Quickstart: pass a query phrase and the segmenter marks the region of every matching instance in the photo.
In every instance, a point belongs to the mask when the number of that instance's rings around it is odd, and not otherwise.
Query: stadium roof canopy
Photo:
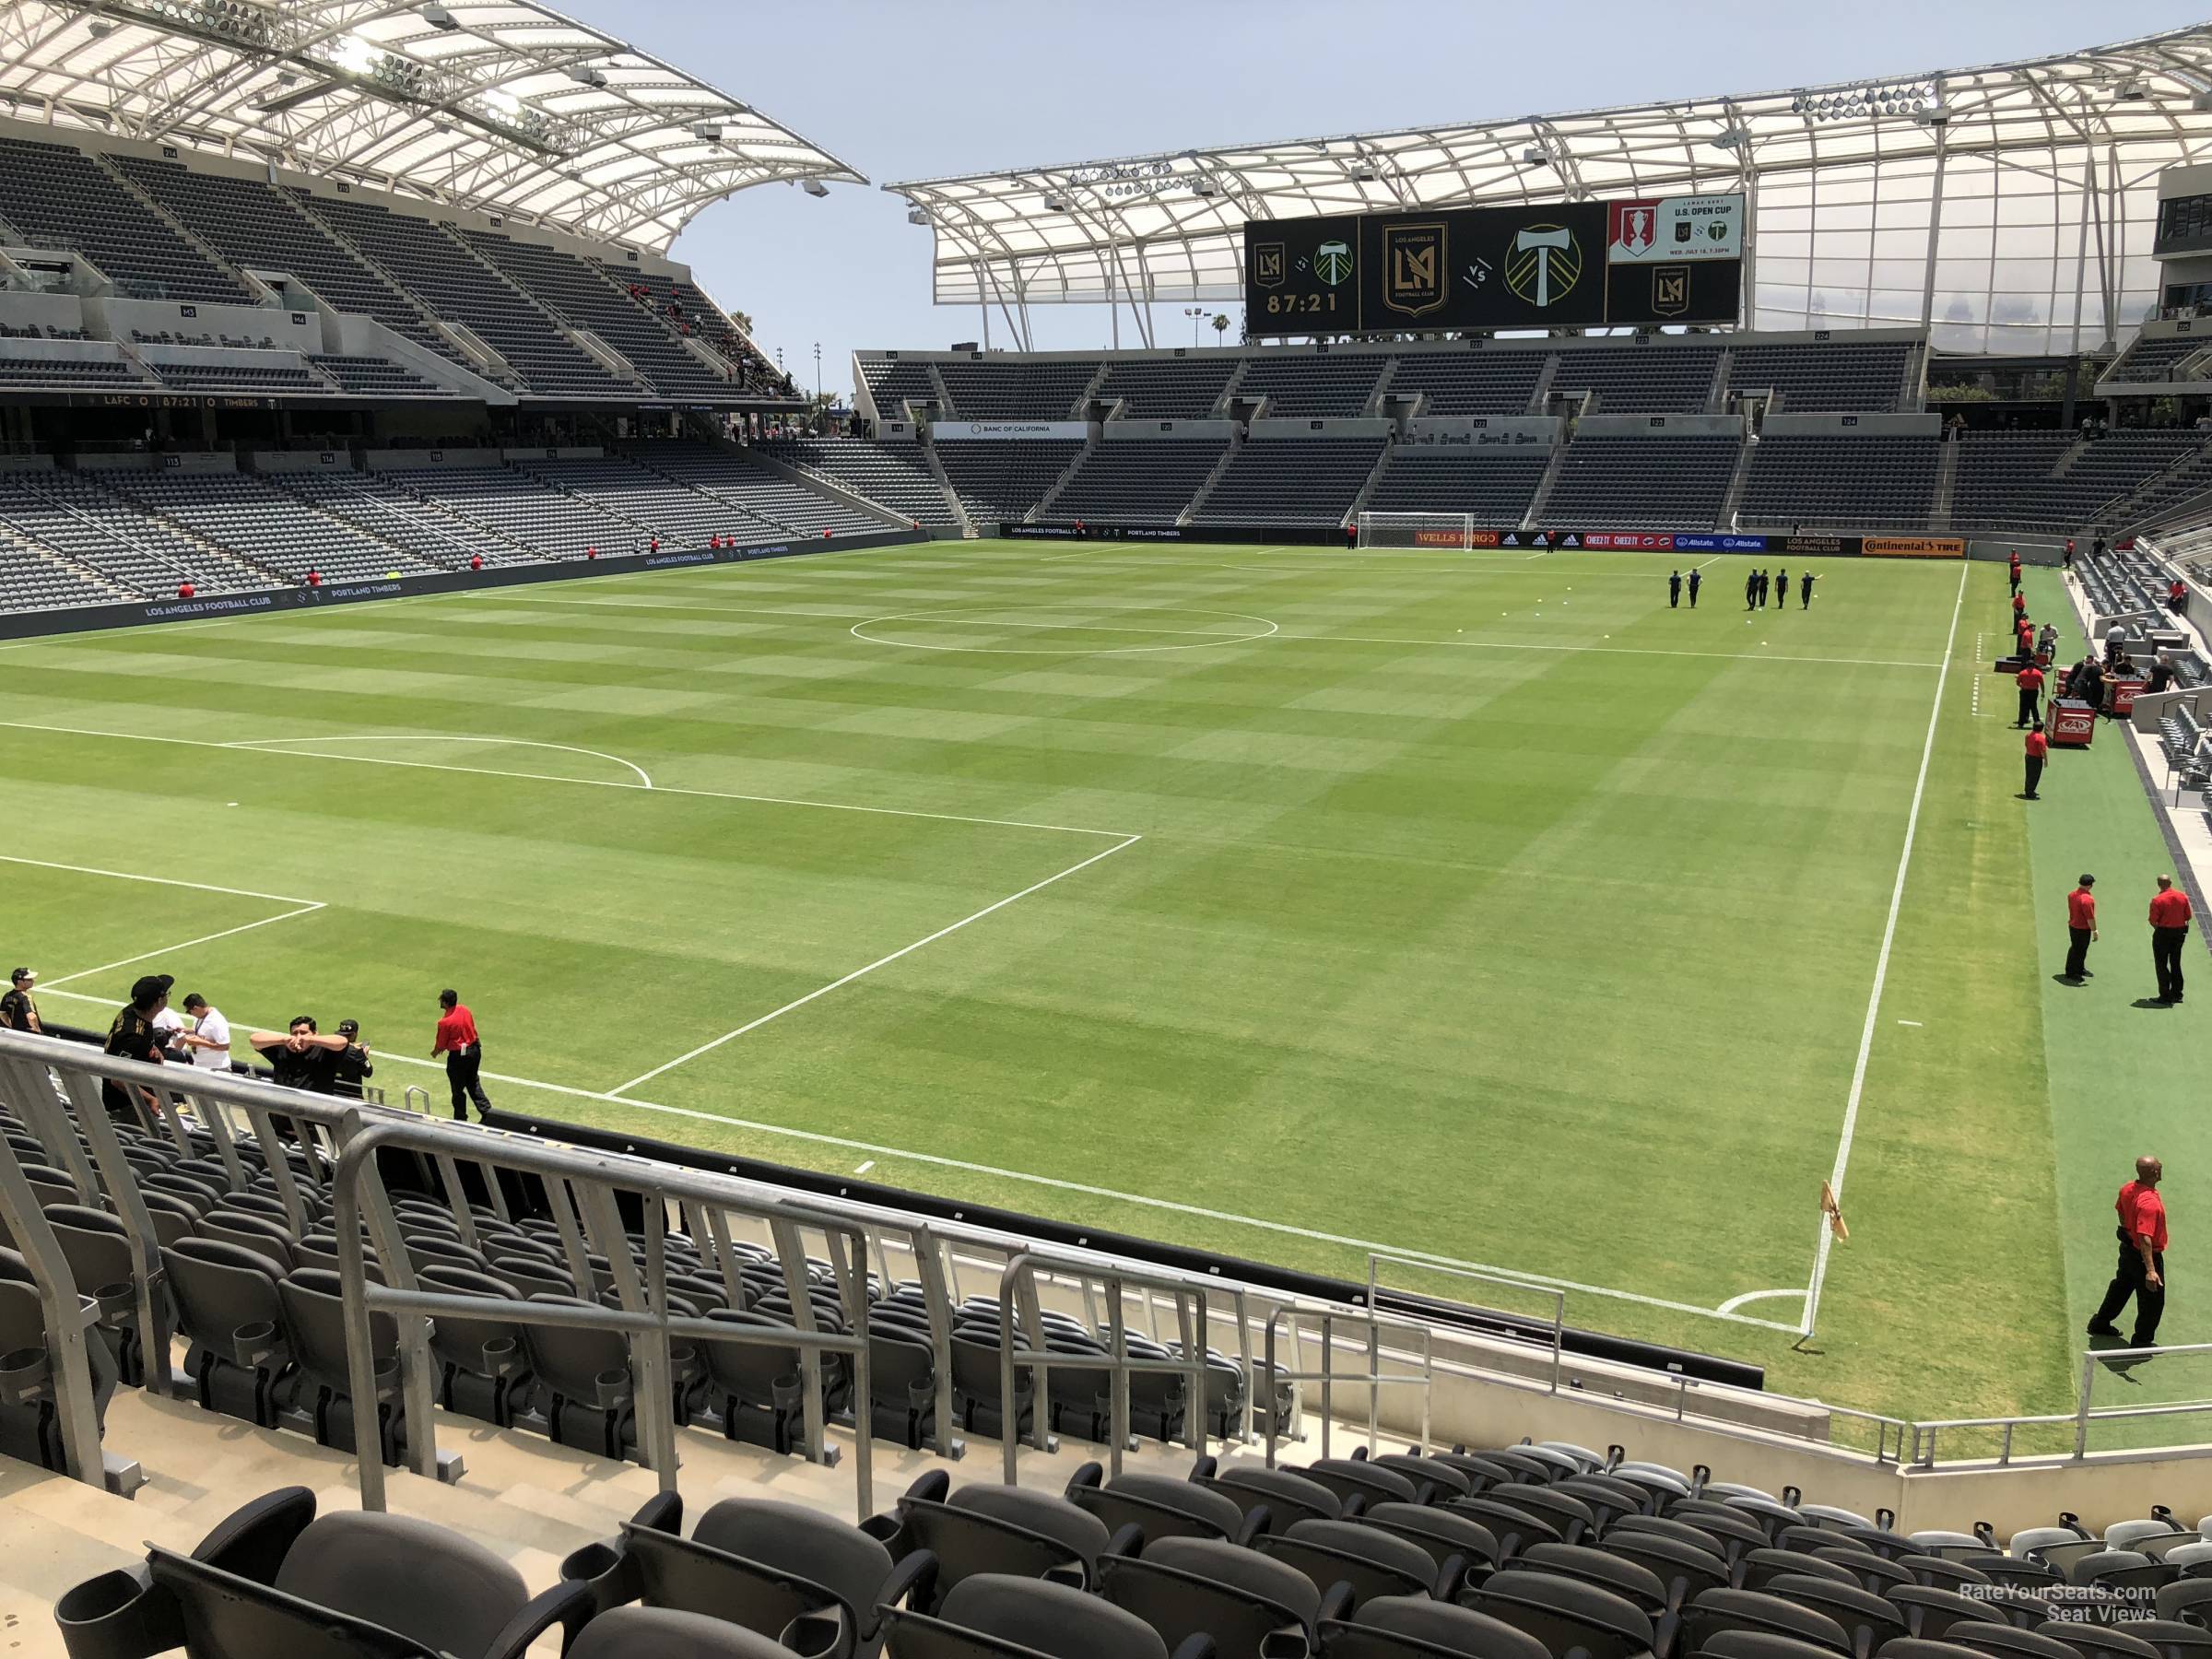
[[[589,236],[664,251],[705,205],[764,182],[867,181],[845,163],[741,101],[613,38],[525,0],[445,0],[443,5],[373,0],[18,0],[0,7],[0,112],[53,124],[266,159],[312,175],[346,177],[458,206],[522,216]]]
[[[1241,300],[1242,222],[1359,211],[1743,190],[1751,195],[1753,324],[1771,327],[1929,323],[1940,342],[1982,350],[2046,351],[2095,346],[2132,328],[2152,299],[2156,275],[2148,253],[2159,171],[2212,152],[2212,24],[2039,60],[1756,93],[1268,144],[1222,146],[1099,162],[888,184],[935,234],[935,299],[997,309],[1022,340],[1030,305],[1077,301],[1129,303],[1141,336],[1150,339],[1146,301]]]

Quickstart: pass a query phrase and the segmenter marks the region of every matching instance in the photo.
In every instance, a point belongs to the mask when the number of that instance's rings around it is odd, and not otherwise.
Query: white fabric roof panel
[[[689,218],[707,205],[756,183],[813,180],[867,182],[854,169],[744,102],[600,32],[524,0],[446,0],[444,6],[377,0],[104,0],[74,5],[18,0],[0,7],[0,111],[57,125],[268,159],[306,174],[351,178],[452,205],[535,218],[581,235],[665,252]]]
[[[1402,208],[1745,190],[1754,204],[1747,324],[1771,328],[1932,322],[1938,343],[1976,350],[2075,349],[2132,327],[2157,298],[2151,243],[2158,173],[2169,166],[2212,158],[2212,24],[2046,59],[1746,95],[1263,145],[1239,146],[885,185],[925,215],[935,234],[936,300],[1018,310],[1041,302],[1241,299],[1243,221]]]

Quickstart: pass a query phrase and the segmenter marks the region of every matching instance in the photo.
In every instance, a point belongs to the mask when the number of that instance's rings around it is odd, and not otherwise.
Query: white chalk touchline
[[[1799,1326],[1641,1293],[1559,1278],[1397,1245],[1053,1177],[630,1097],[488,1071],[485,1079],[564,1097],[635,1109],[904,1162],[1012,1182],[1375,1253],[1388,1254],[1421,1264],[1481,1273],[1542,1288],[1574,1291],[1712,1319],[1716,1318],[1794,1335]],[[377,1058],[432,1070],[441,1069],[440,1063],[384,1051]],[[53,995],[102,1004],[115,1000],[64,991]]]
[[[1901,847],[1829,1185],[1836,1200],[1841,1199],[1885,982],[1914,845],[1947,674],[1970,569],[1962,568],[1914,784],[1903,843]],[[1824,1215],[1820,1225],[1814,1267],[1806,1298],[1803,1329],[1808,1335],[1813,1328],[1834,1237]]]
[[[408,742],[437,742],[531,747],[584,755],[606,760],[632,771],[647,790],[656,787],[645,771],[632,762],[606,752],[556,743],[490,736],[434,734],[381,734],[337,736],[281,737],[226,741],[220,745],[225,747],[289,753],[298,745]]]
[[[1276,636],[1288,641],[1362,642],[1495,650],[1618,654],[1841,665],[1929,668],[1940,668],[1942,664],[1913,660],[1856,659],[1759,653],[1726,653],[1617,647],[1603,645],[1469,641],[1462,639],[1422,639],[1341,634],[1296,634],[1285,632]]]
[[[649,787],[657,795],[728,800],[1117,839],[1129,835],[1127,831],[799,798],[660,785]],[[624,782],[365,756],[284,750],[297,758],[513,779],[647,793],[649,786]],[[219,749],[236,749],[236,744],[145,733],[127,733],[21,721],[0,721],[0,728]]]
[[[1135,844],[1142,837],[1132,835],[1117,843],[881,958],[622,1084],[608,1093],[614,1098],[709,1053],[872,972],[918,950]]]

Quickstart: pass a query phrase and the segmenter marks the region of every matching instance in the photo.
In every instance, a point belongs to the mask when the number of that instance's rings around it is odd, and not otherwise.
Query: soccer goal
[[[1359,547],[1381,548],[1404,547],[1471,549],[1474,546],[1475,522],[1473,514],[1427,512],[1360,512],[1357,523]]]

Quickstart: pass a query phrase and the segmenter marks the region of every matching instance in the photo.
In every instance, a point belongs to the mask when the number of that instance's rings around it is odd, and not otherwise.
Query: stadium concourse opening
[[[754,335],[746,277],[674,257],[691,216],[755,184],[865,184],[840,157],[680,67],[519,0],[402,9],[33,6],[0,47],[0,766],[11,830],[1,864],[0,1451],[0,1621],[29,1653],[735,1654],[1787,1659],[1792,1640],[1857,1659],[2187,1659],[2209,1643],[2203,1491],[2212,1311],[2192,1267],[2212,1187],[2183,1080],[2212,1069],[2212,1034],[2187,996],[2212,842],[2212,353],[2200,347],[2212,33],[1899,81],[892,185],[934,243],[934,298],[978,304],[998,341],[858,349],[810,394]],[[1104,303],[1096,348],[1031,349],[1046,299]],[[1188,349],[1152,337],[1165,300],[1243,309]],[[1810,202],[1878,180],[1865,233]]]

